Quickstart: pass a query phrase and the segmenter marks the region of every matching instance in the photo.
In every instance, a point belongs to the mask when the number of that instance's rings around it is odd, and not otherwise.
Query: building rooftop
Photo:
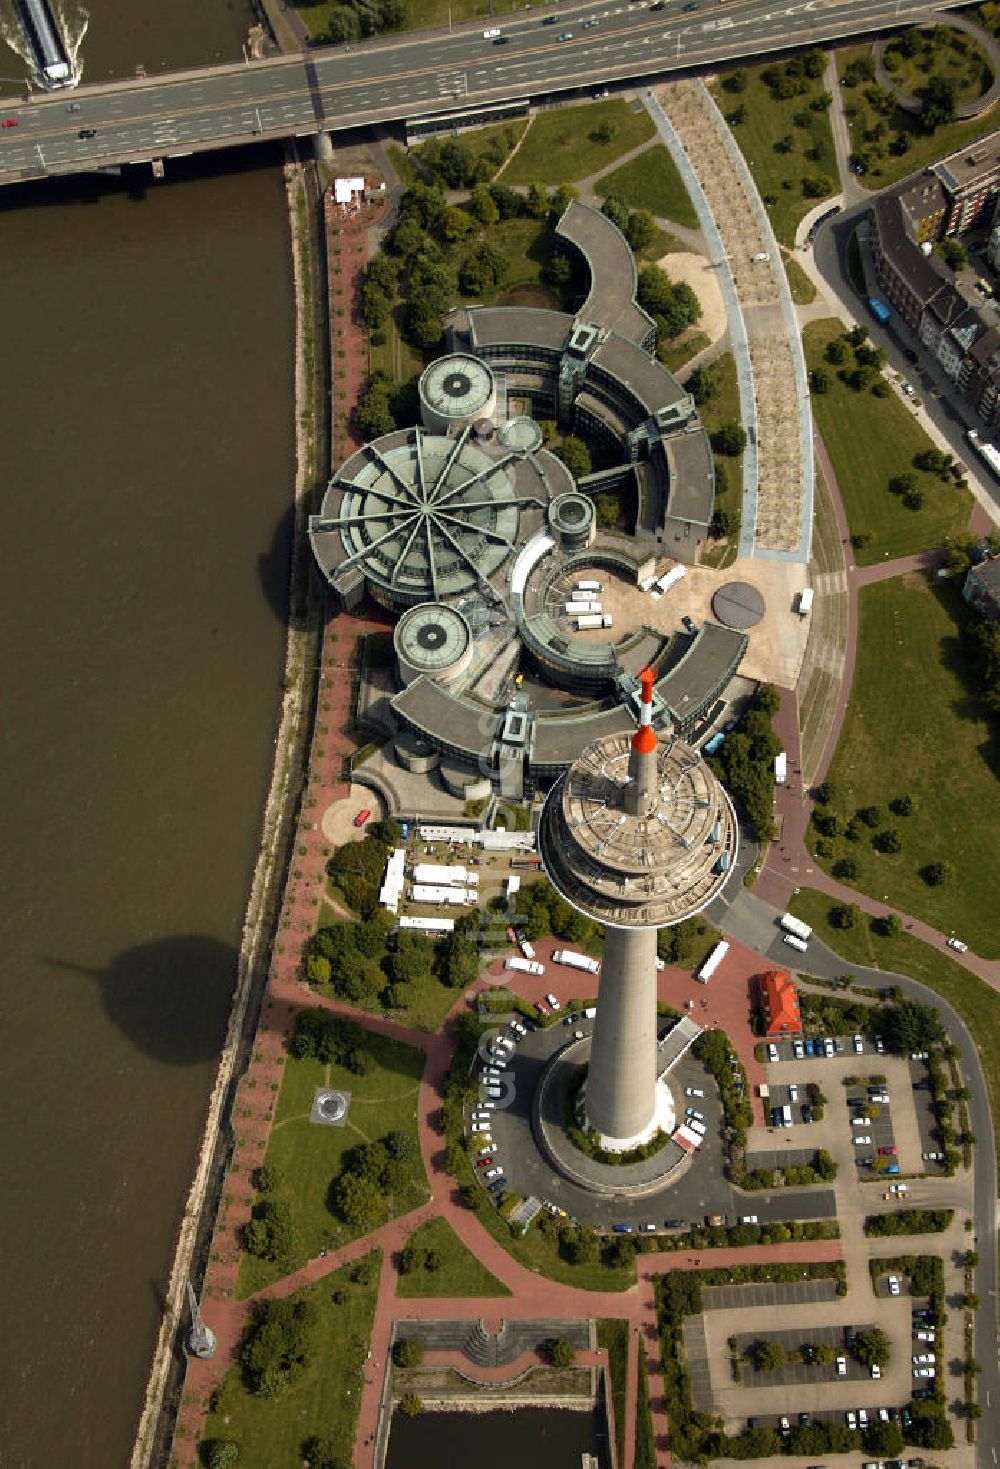
[[[673,435],[663,443],[670,470],[669,483],[668,512],[672,517],[706,527],[711,519],[714,502],[714,462],[708,437],[699,424],[696,430]]]
[[[741,656],[748,642],[747,633],[712,622],[705,622],[691,640],[687,651],[678,662],[655,686],[655,692],[678,718],[682,718],[691,706],[704,703],[734,661]]]
[[[507,344],[543,347],[560,353],[572,330],[573,318],[566,313],[541,308],[513,307],[469,307],[467,315],[473,348]]]
[[[953,195],[975,190],[988,184],[1000,171],[1000,130],[979,138],[932,166],[932,171]]]
[[[772,970],[764,973],[760,979],[760,987],[765,1015],[765,1031],[767,1035],[801,1034],[803,1028],[797,988],[791,976],[786,971]]]
[[[597,347],[590,358],[595,367],[607,371],[619,382],[628,386],[650,416],[654,416],[662,409],[681,402],[687,398],[687,392],[666,369],[634,342],[619,334],[611,333]]]
[[[556,227],[556,233],[574,245],[586,259],[590,273],[590,291],[578,315],[638,343],[649,340],[655,331],[655,322],[636,302],[637,276],[634,255],[625,238],[611,220],[593,207],[574,200],[568,206]]]

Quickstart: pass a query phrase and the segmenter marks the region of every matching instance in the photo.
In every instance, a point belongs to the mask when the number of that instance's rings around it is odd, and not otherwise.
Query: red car
[[[7,129],[19,126],[19,119],[7,117],[2,120],[2,128]]]
[[[358,813],[354,819],[354,826],[358,828],[362,827],[369,818],[371,814],[370,808],[363,808]]]
[[[898,1147],[894,1146],[884,1146],[879,1148],[880,1155],[893,1157],[898,1156]]]

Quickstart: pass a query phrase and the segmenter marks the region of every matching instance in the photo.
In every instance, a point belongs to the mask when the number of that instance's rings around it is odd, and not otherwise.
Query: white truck
[[[538,976],[544,974],[546,968],[540,962],[523,958],[518,956],[510,956],[505,959],[504,964],[505,970],[521,972]]]
[[[582,600],[577,599],[565,602],[565,612],[567,616],[591,615],[602,612],[602,605],[598,601]]]
[[[728,942],[720,939],[697,972],[695,977],[702,983],[707,984],[729,951],[730,946]]]
[[[609,630],[613,625],[613,618],[611,614],[590,613],[576,617],[575,622],[576,630],[592,630],[604,628]]]
[[[806,942],[813,936],[811,927],[790,913],[786,912],[780,917],[780,926],[785,932],[793,935]]]
[[[575,593],[601,593],[604,589],[602,583],[596,580],[582,580],[576,583],[575,588]]]
[[[808,951],[808,943],[796,935],[791,933],[785,933],[782,940],[788,945],[799,952],[804,953]]]
[[[814,588],[808,587],[800,592],[798,603],[798,612],[800,617],[804,617],[808,616],[812,609],[814,597]]]
[[[658,578],[656,585],[660,592],[664,593],[668,591],[680,581],[686,575],[686,569],[683,565],[679,564],[673,567],[666,573]]]
[[[591,973],[596,974],[600,972],[600,965],[599,961],[589,956],[571,950],[558,949],[553,952],[552,957],[553,962],[561,964]]]

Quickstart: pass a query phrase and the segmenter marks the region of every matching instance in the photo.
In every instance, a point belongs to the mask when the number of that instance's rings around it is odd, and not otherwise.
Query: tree
[[[838,904],[830,908],[828,916],[829,921],[833,927],[843,930],[851,929],[856,925],[859,915],[859,909],[854,904]]]
[[[575,1349],[570,1341],[563,1337],[550,1339],[547,1344],[547,1351],[552,1365],[559,1367],[569,1367],[575,1362]]]
[[[836,1354],[832,1345],[828,1343],[822,1342],[817,1344],[814,1349],[814,1358],[817,1364],[824,1365],[832,1365]]]
[[[849,353],[849,347],[843,337],[835,337],[826,345],[824,356],[829,363],[836,366],[842,366],[848,361]]]
[[[868,1451],[882,1459],[897,1457],[903,1453],[905,1444],[902,1432],[895,1423],[887,1423],[879,1421],[870,1424],[864,1435],[865,1446]]]
[[[822,368],[814,368],[810,374],[810,389],[815,394],[822,395],[829,391],[833,381],[831,374]]]
[[[423,1359],[424,1351],[423,1345],[418,1339],[406,1338],[396,1342],[393,1349],[393,1358],[396,1365],[402,1368],[413,1368],[419,1366]]]
[[[478,183],[473,190],[470,199],[470,206],[475,217],[481,225],[488,227],[496,223],[500,217],[500,210],[488,186],[483,183]]]
[[[724,507],[714,509],[709,529],[712,537],[719,539],[729,536],[735,533],[738,523],[735,511]]]
[[[887,913],[872,918],[870,924],[872,931],[881,937],[896,937],[901,930],[901,921],[895,914]]]
[[[925,865],[920,870],[920,876],[928,886],[938,886],[946,882],[952,874],[953,870],[948,862],[936,861]]]
[[[867,1331],[854,1334],[852,1345],[853,1354],[861,1364],[869,1368],[874,1365],[881,1367],[887,1366],[891,1355],[891,1344],[888,1336],[881,1328],[873,1327]]]
[[[373,380],[363,394],[355,409],[354,416],[357,427],[366,439],[374,439],[392,431],[396,426],[390,407],[387,387],[383,382]]]
[[[915,808],[915,801],[913,796],[909,793],[905,793],[895,798],[890,802],[890,808],[894,814],[903,817],[907,817],[912,814]]]
[[[391,299],[380,286],[370,281],[365,281],[360,288],[360,313],[365,326],[370,332],[380,329],[388,318],[392,308]]]
[[[871,841],[874,848],[881,853],[889,855],[896,854],[902,850],[903,844],[902,834],[895,828],[886,828],[876,834]]]
[[[308,1469],[350,1469],[350,1465],[337,1451],[332,1438],[313,1436],[303,1442],[301,1447],[303,1460]]]
[[[333,1200],[336,1210],[348,1224],[359,1231],[367,1231],[379,1224],[384,1216],[385,1200],[379,1184],[371,1177],[348,1171],[335,1180],[333,1188]]]
[[[722,85],[726,90],[734,94],[740,94],[746,90],[748,83],[748,74],[744,68],[736,68],[723,78]]]
[[[624,234],[628,225],[629,215],[628,208],[621,199],[614,195],[609,195],[605,200],[600,211]]]
[[[833,192],[833,183],[829,176],[821,173],[804,176],[801,181],[802,194],[806,198],[823,198]]]
[[[832,869],[833,876],[839,880],[847,882],[853,882],[858,878],[860,870],[857,860],[850,856],[845,856],[835,862]]]
[[[943,75],[933,75],[924,87],[918,89],[918,95],[923,104],[920,116],[921,125],[926,132],[933,132],[940,126],[946,125],[955,120],[957,103],[957,83],[953,78]]]
[[[760,1338],[751,1345],[748,1353],[755,1369],[760,1372],[774,1372],[786,1363],[786,1351],[776,1342],[767,1338]]]
[[[239,1444],[233,1440],[220,1440],[213,1441],[207,1451],[204,1461],[208,1469],[230,1469],[237,1463],[240,1453]]]
[[[883,1034],[891,1050],[903,1053],[929,1049],[944,1039],[945,1033],[936,1008],[910,1000],[905,1000],[883,1012],[881,1025]]]
[[[331,976],[331,964],[329,959],[318,953],[312,953],[307,956],[306,963],[306,976],[309,983],[315,985],[321,985],[329,983]]]
[[[961,270],[967,265],[967,256],[965,251],[957,240],[947,237],[935,244],[935,250],[945,261],[952,270],[956,272]]]
[[[637,301],[644,309],[654,315],[663,313],[672,301],[673,285],[666,271],[658,265],[649,265],[639,271],[637,285]]]
[[[542,185],[535,183],[529,186],[527,198],[527,211],[530,216],[537,219],[544,218],[548,212],[549,206],[547,194]]]
[[[414,1393],[407,1393],[400,1399],[399,1406],[401,1412],[408,1417],[412,1417],[419,1416],[423,1410],[423,1404],[420,1398]]]
[[[719,427],[710,437],[713,450],[717,453],[730,457],[735,457],[744,451],[747,437],[745,429],[737,423],[727,423]]]
[[[554,452],[564,463],[574,479],[578,480],[591,472],[592,466],[590,452],[583,440],[571,435],[563,439],[561,444],[555,448]]]
[[[627,240],[634,254],[638,255],[654,238],[656,231],[656,227],[650,212],[643,210],[638,210],[630,214],[625,232]]]
[[[858,818],[867,826],[873,829],[881,824],[883,817],[882,809],[876,805],[870,805],[859,809],[857,813]]]
[[[360,26],[356,12],[345,5],[334,7],[329,16],[327,34],[327,39],[330,44],[336,44],[349,43],[360,38]]]
[[[685,384],[685,388],[691,395],[696,405],[701,406],[711,398],[715,391],[715,382],[710,370],[703,367],[697,367],[690,373]]]
[[[300,1247],[300,1239],[296,1225],[291,1201],[283,1198],[266,1198],[255,1206],[253,1216],[243,1230],[244,1244],[248,1252],[275,1263],[286,1263],[297,1253]]]
[[[306,1364],[315,1320],[315,1308],[307,1297],[267,1300],[258,1309],[243,1338],[240,1357],[251,1391],[265,1397],[275,1397],[298,1375]]]

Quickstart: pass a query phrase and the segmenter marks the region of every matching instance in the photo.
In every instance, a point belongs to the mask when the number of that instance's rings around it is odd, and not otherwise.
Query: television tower
[[[623,1152],[648,1140],[672,1114],[667,1088],[657,1084],[657,931],[698,913],[720,892],[735,865],[739,832],[730,799],[697,752],[671,733],[661,741],[652,727],[654,670],[641,671],[640,721],[633,735],[610,736],[588,747],[549,792],[539,826],[539,850],[549,879],[569,904],[605,925],[605,946],[586,1088],[586,1123],[601,1134],[602,1147]]]

